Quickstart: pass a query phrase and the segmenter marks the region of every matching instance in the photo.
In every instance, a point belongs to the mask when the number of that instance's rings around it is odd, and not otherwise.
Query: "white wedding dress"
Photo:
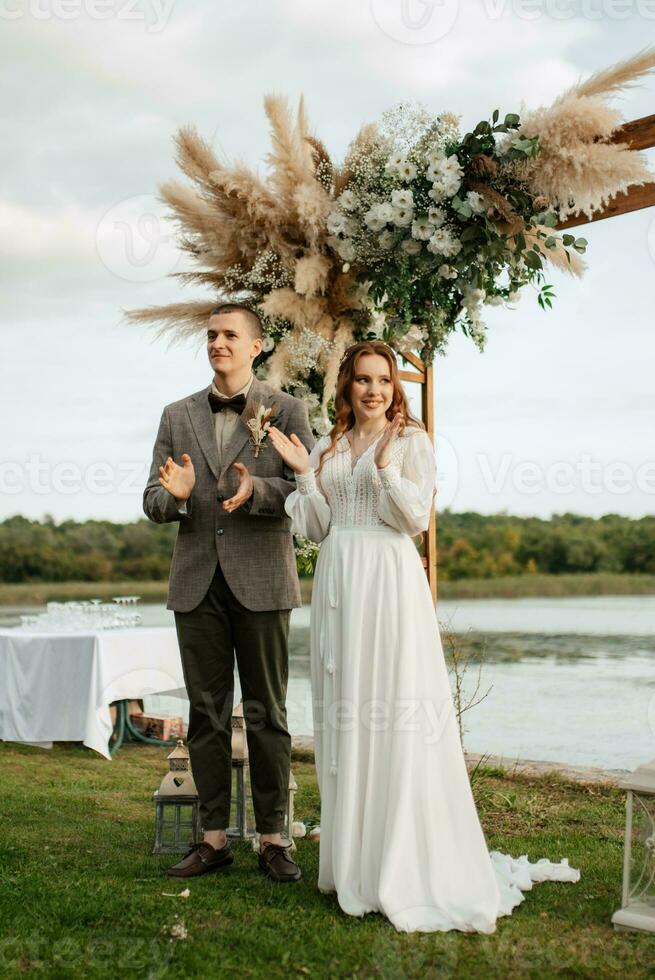
[[[327,458],[317,480],[314,471],[330,439],[324,435],[311,450],[309,473],[296,476],[297,488],[285,500],[293,532],[322,543],[316,565],[311,606],[310,647],[316,769],[321,801],[318,889],[336,893],[341,910],[355,916],[380,911],[400,932],[458,930],[492,933],[498,917],[509,914],[537,880],[577,881],[581,874],[564,859],[556,864],[544,858],[534,862],[488,850],[469,783],[434,606],[426,574],[412,538],[427,528],[435,486],[435,453],[427,432],[409,426],[392,444],[390,464],[379,471],[374,462],[375,441],[352,465],[349,439],[339,436],[335,455]]]

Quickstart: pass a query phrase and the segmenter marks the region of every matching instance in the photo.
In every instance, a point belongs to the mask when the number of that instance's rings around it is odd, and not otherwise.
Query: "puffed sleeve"
[[[329,445],[329,438],[323,436],[315,444],[309,455],[309,470],[304,474],[296,474],[296,489],[287,496],[284,509],[291,519],[291,531],[317,543],[321,542],[327,535],[331,519],[330,507],[316,481],[315,470],[318,466],[320,454]]]
[[[406,442],[401,465],[392,462],[377,471],[381,484],[378,506],[378,514],[381,520],[402,532],[414,537],[428,528],[432,503],[436,487],[436,462],[433,444],[427,432],[421,429],[407,428],[402,437]]]

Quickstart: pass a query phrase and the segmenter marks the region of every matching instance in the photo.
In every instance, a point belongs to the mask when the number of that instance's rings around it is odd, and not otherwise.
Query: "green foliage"
[[[504,514],[486,516],[471,512],[456,514],[447,510],[439,515],[437,540],[439,576],[443,580],[475,579],[528,574],[560,574],[602,572],[655,574],[655,516],[635,520],[613,514],[606,515],[598,519],[567,513],[547,519],[514,517]]]
[[[65,521],[58,525],[50,517],[41,522],[15,515],[0,524],[0,583],[34,583],[38,582],[146,580],[165,581],[168,576],[176,529],[173,524],[158,525],[144,519],[132,524],[117,524],[107,521]]]
[[[489,579],[510,576],[585,573],[655,574],[655,516],[635,520],[611,513],[598,519],[567,513],[547,519],[515,517],[507,514],[483,515],[473,512],[455,513],[445,510],[439,514],[437,543],[440,580]],[[101,582],[122,581],[167,581],[177,526],[171,524],[157,525],[145,520],[120,525],[107,521],[65,521],[58,525],[49,516],[39,523],[17,515],[0,523],[0,583],[51,583],[75,581]],[[298,570],[301,576],[312,575],[319,548],[315,543],[297,537],[295,541]]]

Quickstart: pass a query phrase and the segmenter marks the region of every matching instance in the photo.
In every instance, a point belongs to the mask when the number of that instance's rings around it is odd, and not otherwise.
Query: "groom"
[[[206,346],[214,377],[211,385],[164,408],[154,447],[152,464],[143,499],[144,513],[156,523],[180,522],[171,565],[167,608],[173,609],[190,709],[187,739],[191,765],[198,791],[204,839],[194,843],[183,859],[166,871],[170,876],[186,878],[227,867],[234,859],[225,832],[229,822],[231,790],[231,752],[234,664],[236,654],[243,700],[256,827],[260,837],[259,868],[278,882],[298,881],[302,873],[281,838],[289,779],[291,739],[287,729],[286,700],[290,609],[302,605],[292,535],[284,506],[287,495],[295,488],[294,474],[264,436],[257,456],[246,420],[260,407],[273,407],[273,423],[288,435],[295,432],[309,451],[314,443],[305,403],[255,378],[252,363],[263,348],[262,325],[255,311],[239,303],[222,303],[209,314]]]

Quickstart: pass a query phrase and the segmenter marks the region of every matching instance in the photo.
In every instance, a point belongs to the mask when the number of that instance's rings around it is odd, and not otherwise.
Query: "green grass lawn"
[[[472,780],[489,848],[557,860],[564,856],[583,873],[580,882],[537,884],[511,916],[500,918],[494,935],[457,933],[400,934],[378,913],[358,919],[343,914],[335,897],[317,891],[318,844],[300,839],[297,856],[305,877],[300,884],[276,885],[260,873],[250,844],[236,845],[236,863],[229,871],[182,883],[162,873],[177,858],[152,856],[153,810],[151,796],[166,769],[166,748],[127,744],[109,762],[79,745],[59,744],[51,751],[0,742],[1,800],[0,879],[0,976],[95,977],[234,977],[399,978],[618,977],[653,977],[655,936],[614,931],[609,920],[620,899],[624,795],[611,787],[571,785],[555,774],[538,780],[479,768]],[[293,768],[299,786],[296,811],[297,819],[319,819],[319,801],[312,763],[296,761]],[[189,884],[190,898],[165,897],[162,892],[178,893]],[[187,938],[172,938],[175,926],[184,926]]]

